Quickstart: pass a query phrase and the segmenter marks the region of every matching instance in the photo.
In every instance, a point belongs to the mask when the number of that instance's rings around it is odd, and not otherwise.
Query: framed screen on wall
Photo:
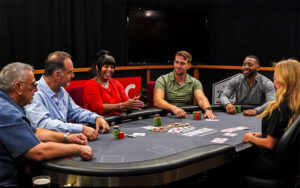
[[[190,11],[172,10],[172,11],[135,9],[135,10],[128,10],[127,27],[127,64],[130,65],[157,64],[170,64],[173,62],[175,53],[180,50],[185,50],[191,53],[193,60],[193,64],[198,64],[207,63],[209,56],[208,33],[208,19],[206,13],[199,11]]]

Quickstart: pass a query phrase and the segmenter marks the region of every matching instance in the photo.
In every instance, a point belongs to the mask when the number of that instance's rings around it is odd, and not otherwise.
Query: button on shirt
[[[34,134],[35,129],[32,129],[30,126],[29,121],[25,115],[24,111],[4,92],[0,91],[0,187],[5,186],[17,186],[18,181],[18,177],[22,177],[18,173],[25,172],[26,162],[24,159],[23,154],[40,143],[38,139]]]
[[[239,74],[235,77],[228,81],[224,90],[220,98],[221,105],[225,108],[226,104],[230,103],[229,98],[235,94],[236,96],[236,100],[235,104],[246,105],[262,105],[255,108],[256,109],[258,113],[260,113],[265,110],[266,107],[268,106],[269,102],[275,100],[276,95],[274,86],[271,80],[270,80],[264,76],[258,73],[255,78],[254,84],[253,84],[251,88],[249,86],[243,74]]]
[[[60,88],[56,94],[52,91],[44,79],[43,76],[37,83],[38,91],[34,95],[33,100],[31,104],[25,106],[25,110],[26,114],[30,121],[32,126],[37,127],[63,132],[77,133],[81,133],[83,125],[78,123],[79,122],[84,124],[91,123],[95,123],[95,120],[99,115],[84,109],[74,103],[72,99],[63,87]],[[68,123],[70,122],[77,122],[77,123]]]
[[[200,81],[193,77],[188,74],[186,74],[186,76],[185,80],[181,85],[175,80],[174,75],[174,71],[167,74],[161,76],[157,79],[155,84],[155,88],[158,88],[164,90],[165,99],[167,102],[176,106],[184,106],[191,105],[193,101],[194,91],[200,89],[202,90],[202,85]]]

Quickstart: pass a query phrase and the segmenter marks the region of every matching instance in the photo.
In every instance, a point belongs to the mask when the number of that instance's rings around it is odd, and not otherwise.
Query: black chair
[[[276,146],[278,160],[280,163],[280,168],[285,172],[291,172],[287,178],[277,179],[264,179],[251,176],[243,176],[241,177],[244,184],[251,187],[300,187],[299,182],[300,178],[300,115],[295,121],[294,121],[290,127],[283,135],[279,140]]]

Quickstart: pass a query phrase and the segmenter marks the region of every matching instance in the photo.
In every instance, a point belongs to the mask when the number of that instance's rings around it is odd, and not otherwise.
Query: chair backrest
[[[153,95],[155,84],[156,81],[149,81],[147,84],[147,100],[148,108],[153,108],[155,107],[153,103]]]
[[[84,86],[82,85],[83,86],[78,86],[70,87],[66,88],[66,90],[69,94],[75,103],[83,108],[84,108],[84,103],[83,96],[84,90]]]
[[[292,123],[290,127],[283,135],[279,140],[276,146],[277,152],[277,156],[280,163],[281,168],[282,168],[288,172],[297,173],[299,176],[300,168],[300,116],[298,116],[296,120]]]

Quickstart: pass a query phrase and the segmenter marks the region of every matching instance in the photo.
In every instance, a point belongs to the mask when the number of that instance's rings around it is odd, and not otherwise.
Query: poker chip
[[[153,118],[153,125],[156,126],[161,126],[162,124],[161,118],[158,116],[157,116]]]
[[[235,107],[237,113],[241,113],[241,106],[237,105]]]
[[[125,132],[119,132],[119,139],[124,139],[125,134],[123,133]]]

